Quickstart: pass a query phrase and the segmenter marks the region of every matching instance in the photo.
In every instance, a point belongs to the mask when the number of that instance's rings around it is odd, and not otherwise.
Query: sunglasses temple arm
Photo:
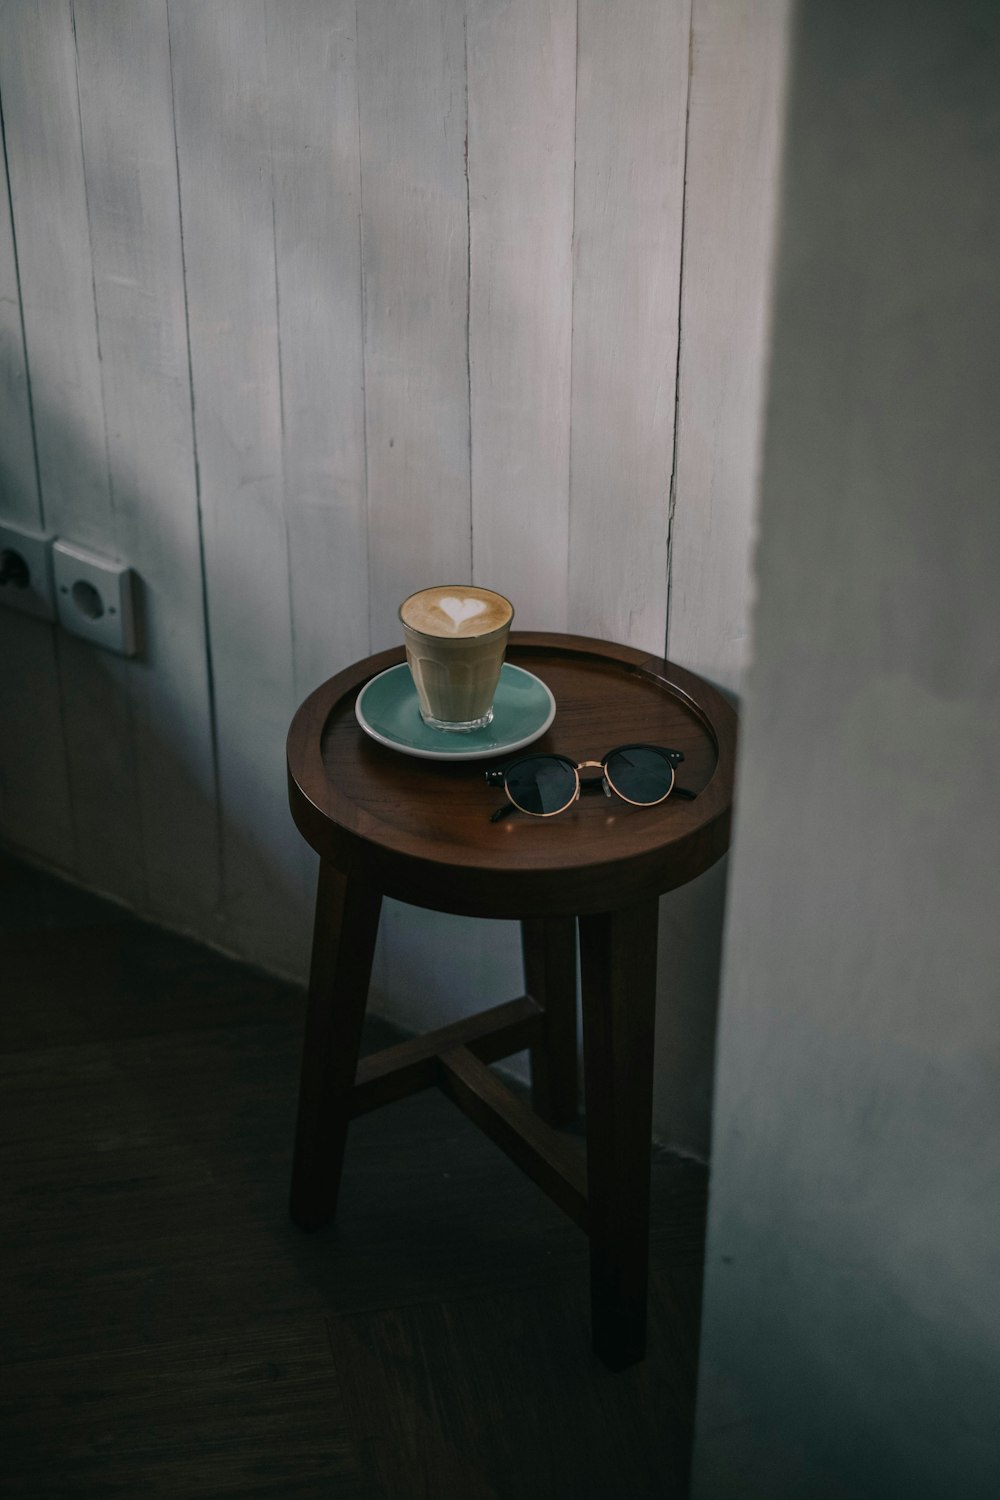
[[[674,785],[671,795],[678,797],[684,800],[693,800],[697,797],[697,793],[689,789]]]
[[[515,810],[515,805],[511,802],[507,802],[493,813],[490,818],[491,823],[496,823],[500,821],[511,812]]]

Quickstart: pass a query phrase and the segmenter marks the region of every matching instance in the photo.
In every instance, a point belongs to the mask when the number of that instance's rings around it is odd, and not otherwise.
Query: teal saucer
[[[546,731],[554,718],[556,705],[551,691],[540,679],[523,669],[504,662],[494,702],[494,716],[490,726],[467,732],[438,731],[425,725],[419,714],[417,695],[408,666],[404,662],[376,676],[365,685],[356,702],[356,717],[364,732],[380,743],[410,756],[440,760],[474,760],[510,753],[530,744]]]

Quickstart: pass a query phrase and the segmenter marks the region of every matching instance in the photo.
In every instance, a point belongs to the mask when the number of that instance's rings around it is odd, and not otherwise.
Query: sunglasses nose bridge
[[[577,796],[579,796],[581,787],[585,781],[589,785],[593,785],[600,781],[601,788],[605,796],[610,799],[612,794],[606,773],[606,769],[603,761],[588,759],[577,764]],[[600,776],[585,777],[582,773],[590,770],[599,772]]]

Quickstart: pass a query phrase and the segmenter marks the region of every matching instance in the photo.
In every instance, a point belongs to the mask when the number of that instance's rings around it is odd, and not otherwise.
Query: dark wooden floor
[[[303,1006],[300,993],[0,856],[0,1288],[0,1495],[16,1497],[358,1497],[546,1500],[683,1496],[693,1388],[705,1196],[704,1172],[664,1154],[655,1159],[649,1358],[633,1370],[611,1375],[589,1352],[586,1240],[443,1096],[425,1094],[359,1119],[352,1128],[338,1227],[305,1236],[285,1216]],[[366,1046],[397,1039],[374,1023]]]

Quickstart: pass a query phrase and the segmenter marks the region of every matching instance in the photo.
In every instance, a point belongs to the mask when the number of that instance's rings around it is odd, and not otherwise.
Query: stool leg
[[[332,1220],[335,1215],[355,1076],[381,904],[381,893],[344,877],[325,860],[320,864],[290,1203],[291,1218],[302,1228],[313,1229]]]
[[[577,1110],[576,941],[576,918],[523,919],[521,923],[522,949],[526,992],[544,1009],[543,1035],[541,1042],[531,1048],[532,1101],[537,1114],[554,1126],[568,1124],[575,1118]]]
[[[648,1256],[656,954],[658,901],[654,898],[632,909],[580,918],[586,1103],[592,1329],[594,1351],[611,1369],[621,1369],[642,1359],[645,1353]]]

